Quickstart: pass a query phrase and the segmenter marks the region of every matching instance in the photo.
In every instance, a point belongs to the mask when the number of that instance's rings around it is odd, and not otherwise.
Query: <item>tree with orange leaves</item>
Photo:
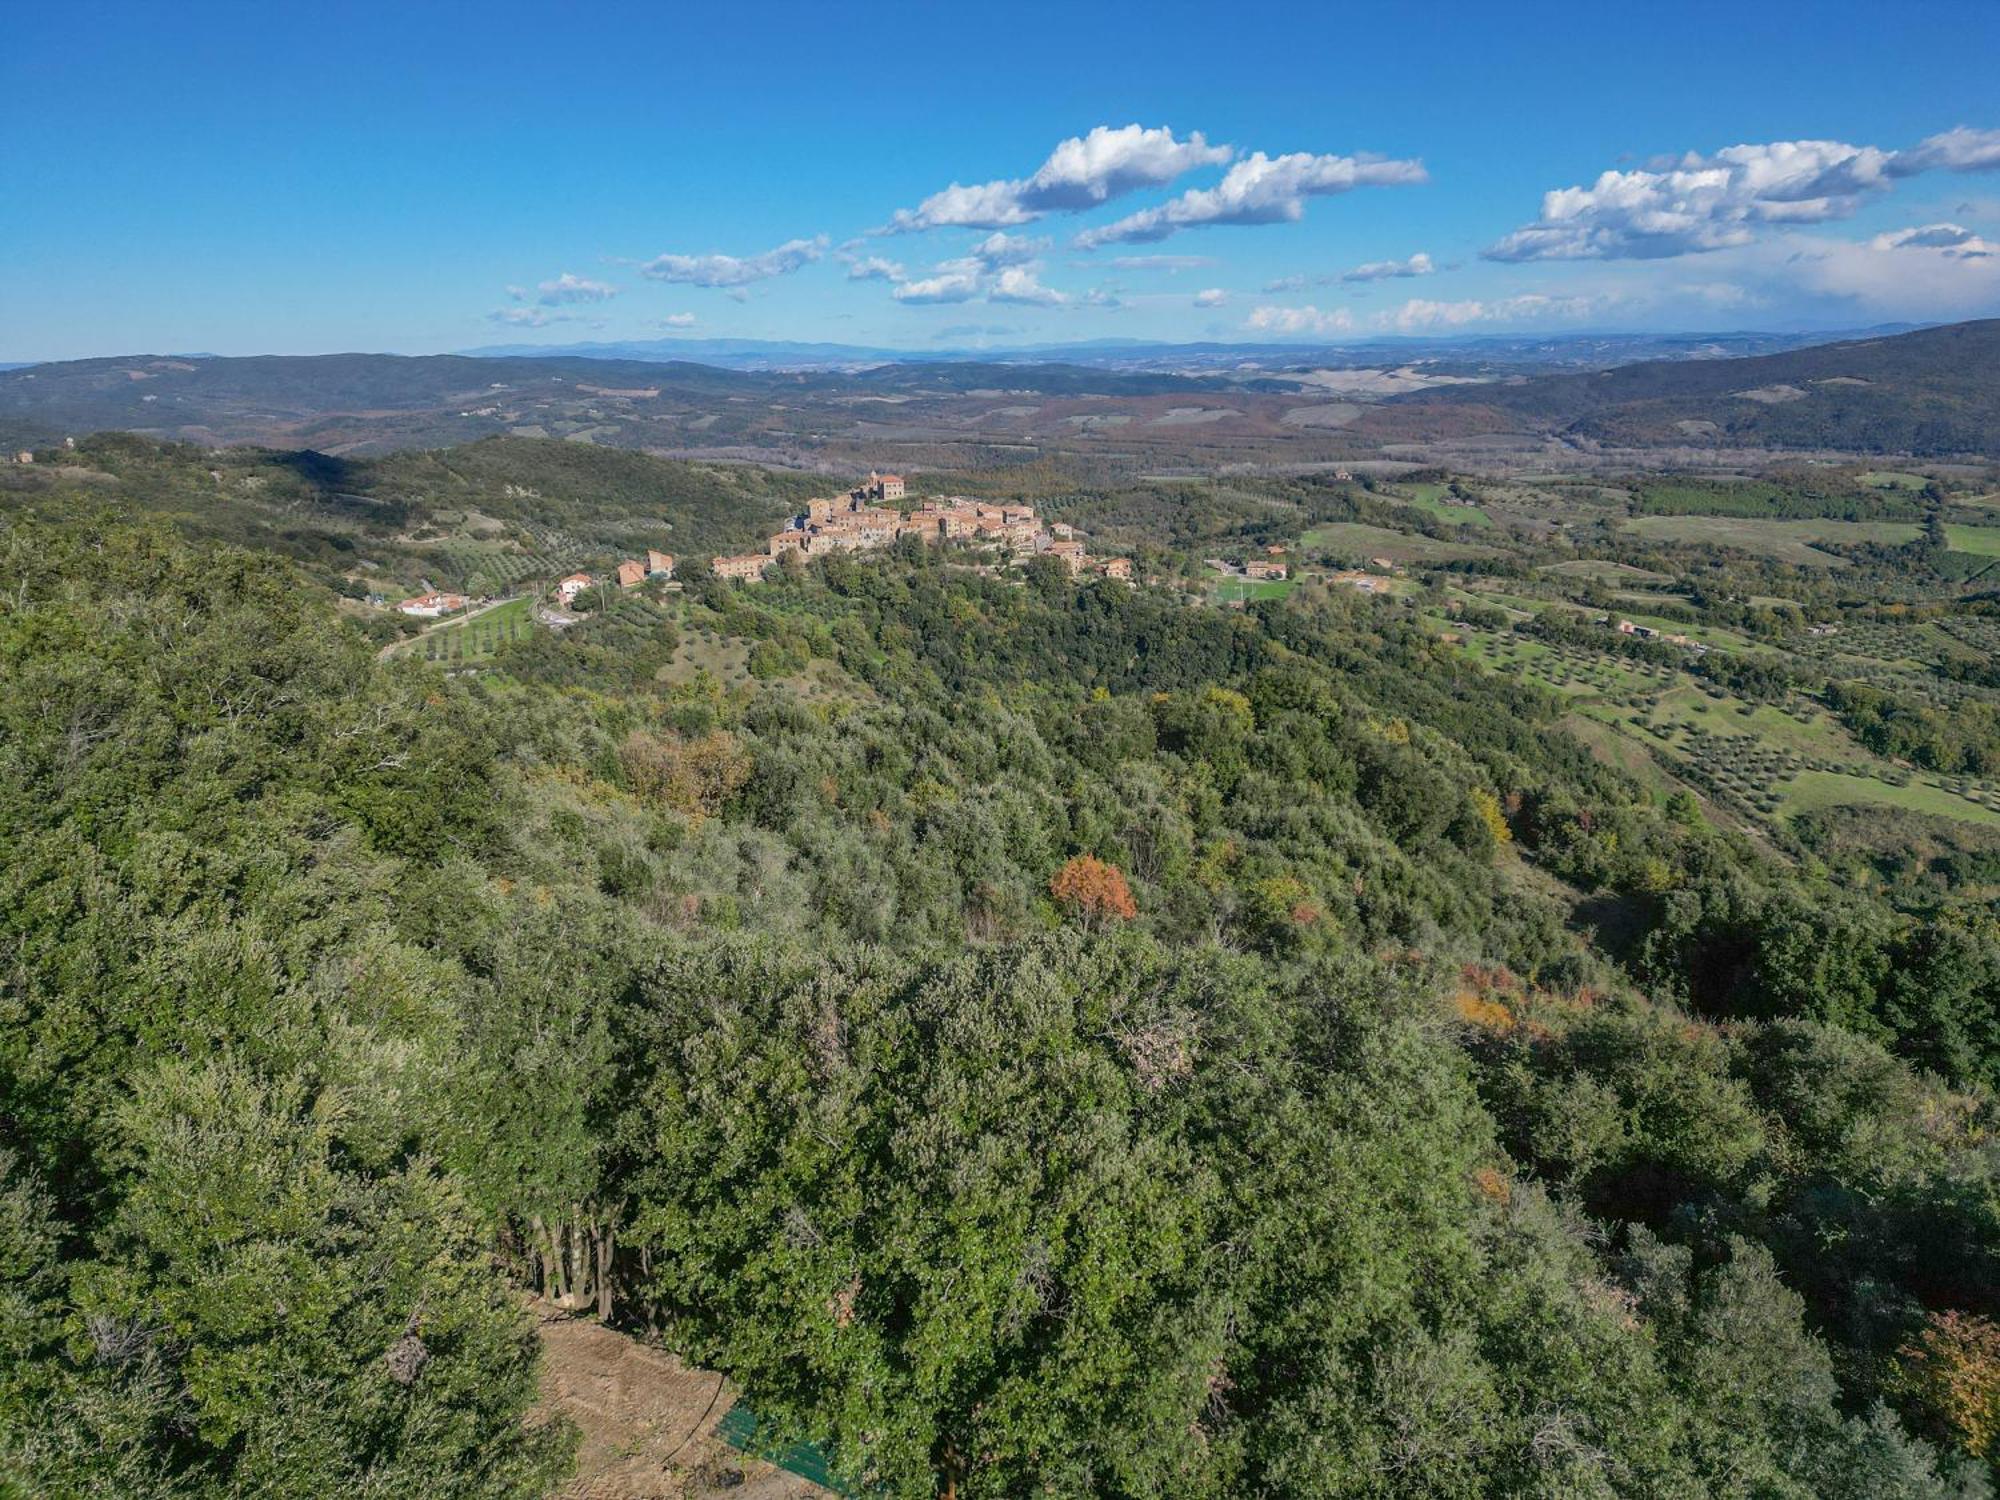
[[[1050,893],[1065,909],[1080,917],[1087,929],[1094,930],[1108,921],[1128,922],[1137,916],[1136,904],[1125,877],[1116,866],[1088,854],[1075,857],[1066,862],[1050,881]]]
[[[1919,1401],[1964,1450],[1976,1457],[2000,1456],[2000,1325],[1985,1317],[1956,1311],[1931,1314],[1916,1341],[1899,1350],[1899,1384]]]

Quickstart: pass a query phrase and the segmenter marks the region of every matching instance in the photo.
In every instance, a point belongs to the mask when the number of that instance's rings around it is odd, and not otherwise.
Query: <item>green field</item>
[[[1834,806],[1878,805],[1899,808],[1987,826],[2000,826],[2000,813],[1934,785],[1918,780],[1901,787],[1874,780],[1836,773],[1804,771],[1781,794],[1787,815]]]
[[[1332,553],[1344,560],[1361,561],[1374,556],[1386,557],[1398,562],[1442,560],[1492,554],[1493,549],[1477,544],[1449,542],[1355,522],[1336,522],[1317,527],[1304,534],[1302,545],[1311,551]]]
[[[1299,580],[1293,578],[1257,580],[1217,577],[1210,583],[1213,602],[1228,604],[1246,601],[1283,597],[1297,587]]]
[[[1668,781],[1656,756],[1662,756],[1691,787],[1744,815],[1773,821],[1829,806],[1895,807],[1985,825],[2000,823],[2000,794],[1989,783],[1967,782],[1968,796],[1950,789],[1947,779],[1906,772],[1867,750],[1826,710],[1804,699],[1787,706],[1750,703],[1715,689],[1681,670],[1563,643],[1468,628],[1442,617],[1425,616],[1426,625],[1463,634],[1460,649],[1491,671],[1523,679],[1570,700],[1573,707],[1564,724],[1604,760],[1658,788]]]
[[[1946,525],[1945,530],[1949,550],[1984,557],[2000,557],[2000,527],[1956,525]]]
[[[1686,635],[1689,639],[1711,647],[1748,651],[1754,649],[1748,637],[1721,627],[1681,621],[1666,616],[1621,610],[1617,617],[1667,633]]]
[[[1384,497],[1412,506],[1446,522],[1484,528],[1492,526],[1490,519],[1480,507],[1453,502],[1448,499],[1450,492],[1448,485],[1437,483],[1407,485],[1384,493]]]
[[[1644,540],[1736,548],[1804,566],[1841,567],[1846,561],[1810,544],[1819,542],[1848,545],[1879,543],[1898,545],[1911,541],[1920,533],[1916,523],[1875,521],[1856,522],[1828,519],[1775,520],[1717,516],[1642,516],[1625,521],[1623,531]]]
[[[509,642],[527,637],[536,627],[532,614],[532,600],[525,596],[503,602],[468,619],[434,628],[398,647],[395,653],[448,664],[488,660]]]
[[[1872,488],[1887,489],[1921,490],[1927,482],[1925,476],[1901,471],[1870,471],[1858,475],[1859,482]]]

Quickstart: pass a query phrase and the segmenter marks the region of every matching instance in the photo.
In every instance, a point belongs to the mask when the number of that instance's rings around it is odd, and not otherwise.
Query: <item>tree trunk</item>
[[[569,1219],[564,1226],[570,1268],[569,1295],[564,1305],[570,1310],[576,1311],[589,1306],[592,1300],[592,1267],[590,1251],[586,1241],[586,1225],[579,1205],[573,1205]]]
[[[544,1229],[550,1273],[547,1295],[556,1305],[568,1309],[573,1305],[574,1269],[566,1244],[567,1238],[564,1224],[560,1220]]]
[[[542,1295],[554,1302],[559,1295],[561,1271],[559,1258],[555,1250],[554,1235],[538,1215],[530,1217],[530,1225],[534,1238],[534,1253],[539,1266]]]
[[[597,1267],[597,1310],[599,1319],[607,1324],[612,1319],[613,1311],[612,1265],[614,1231],[607,1226],[596,1233]]]

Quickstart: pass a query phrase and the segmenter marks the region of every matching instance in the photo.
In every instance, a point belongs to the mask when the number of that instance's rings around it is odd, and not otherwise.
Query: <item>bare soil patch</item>
[[[726,1495],[733,1500],[806,1500],[831,1493],[802,1478],[734,1450],[716,1435],[716,1426],[735,1403],[738,1394],[719,1374],[691,1367],[670,1354],[586,1319],[571,1318],[540,1302],[533,1304],[543,1348],[542,1410],[566,1415],[582,1432],[576,1476],[562,1493],[565,1500],[695,1500]]]

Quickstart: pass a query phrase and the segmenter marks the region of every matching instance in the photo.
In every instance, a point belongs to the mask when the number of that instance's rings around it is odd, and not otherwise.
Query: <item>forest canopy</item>
[[[535,1406],[536,1344],[523,1290],[657,1340],[736,1379],[761,1414],[826,1447],[844,1478],[890,1495],[1939,1497],[1987,1494],[2000,1427],[1999,940],[1977,903],[1856,892],[1590,756],[1542,688],[1480,671],[1374,601],[1317,591],[1225,613],[1108,582],[1006,581],[903,556],[831,559],[758,592],[692,585],[657,630],[709,634],[766,654],[743,686],[587,672],[590,635],[511,644],[481,673],[386,660],[288,560],[125,520],[65,518],[0,535],[0,1494],[542,1496],[566,1481],[575,1435]]]

